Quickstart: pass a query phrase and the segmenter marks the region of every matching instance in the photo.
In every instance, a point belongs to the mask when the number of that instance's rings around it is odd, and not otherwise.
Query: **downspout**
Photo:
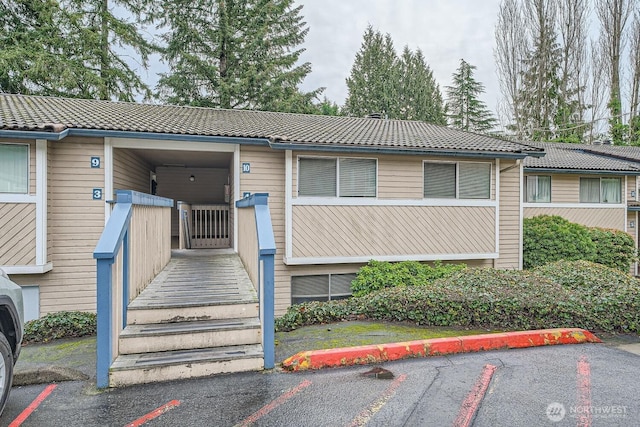
[[[522,160],[521,159],[517,159],[515,163],[512,165],[500,170],[500,173],[506,172],[520,166],[522,162]]]

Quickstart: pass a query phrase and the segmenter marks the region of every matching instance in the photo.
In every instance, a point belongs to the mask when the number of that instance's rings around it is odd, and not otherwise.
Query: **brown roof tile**
[[[403,150],[418,150],[482,152],[541,155],[543,150],[525,144],[517,143],[422,122],[366,118],[338,117],[241,110],[233,110],[115,102],[107,101],[0,94],[0,130],[43,131],[58,132],[62,129],[81,129],[191,135],[271,139],[273,146],[285,146],[289,144],[323,146],[329,145],[358,148],[385,148]]]

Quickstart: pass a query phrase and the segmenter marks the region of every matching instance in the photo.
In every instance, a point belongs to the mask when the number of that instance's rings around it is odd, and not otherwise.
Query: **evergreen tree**
[[[10,0],[0,8],[0,23],[5,31],[0,39],[0,90],[18,93],[132,101],[139,94],[150,95],[149,89],[135,70],[113,46],[123,47],[137,53],[140,65],[146,68],[148,57],[156,48],[140,34],[138,27],[142,22],[145,8],[151,4],[151,0],[119,0],[114,3],[136,18],[132,21],[115,16],[111,11],[108,0]]]
[[[439,86],[434,79],[432,71],[426,63],[423,53],[419,49],[413,54],[406,45],[398,62],[399,70],[398,75],[400,79],[398,87],[399,91],[398,98],[398,111],[395,112],[394,117],[399,119],[424,121],[437,124],[446,125],[445,107]]]
[[[381,113],[387,117],[394,118],[398,108],[397,88],[398,78],[397,57],[390,34],[383,36],[381,32],[373,30],[372,26],[368,26],[363,37],[363,42],[359,51],[357,52],[350,76],[346,80],[348,95],[345,105],[346,113],[351,116],[364,117],[373,113]]]
[[[303,94],[297,87],[312,69],[309,63],[296,65],[303,50],[297,47],[303,42],[308,30],[301,14],[302,6],[293,7],[293,0],[164,0],[164,16],[160,23],[169,30],[162,36],[167,45],[162,57],[170,65],[170,71],[161,75],[158,86],[160,99],[173,104],[229,108],[241,108],[277,111],[309,112],[313,110],[313,101],[323,89],[319,89]]]
[[[420,50],[414,53],[405,47],[402,56],[398,59],[390,34],[383,35],[369,26],[365,32],[360,50],[356,54],[350,75],[347,79],[348,95],[345,106],[345,113],[351,116],[363,117],[373,113],[382,113],[385,117],[394,119],[420,120],[440,124],[446,124],[442,94]]]
[[[478,97],[480,94],[484,93],[484,85],[474,79],[473,73],[476,67],[461,59],[459,68],[453,74],[453,85],[446,87],[447,97],[447,115],[452,126],[465,131],[482,132],[488,131],[496,126],[496,120],[491,112],[486,106]]]

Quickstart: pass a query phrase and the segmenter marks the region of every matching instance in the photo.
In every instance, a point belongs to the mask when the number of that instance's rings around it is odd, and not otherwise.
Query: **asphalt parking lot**
[[[51,385],[37,385],[14,388],[0,423],[4,426],[200,426],[542,426],[640,426],[640,397],[637,380],[640,376],[640,356],[600,344],[584,344],[497,351],[391,362],[381,365],[393,373],[393,379],[379,379],[363,373],[371,370],[372,366],[364,366],[295,373],[274,372],[233,374],[201,379],[145,385],[99,392],[86,382],[74,381]]]

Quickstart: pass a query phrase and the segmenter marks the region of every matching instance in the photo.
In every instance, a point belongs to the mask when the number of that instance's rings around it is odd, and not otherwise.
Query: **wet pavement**
[[[100,392],[83,381],[70,381],[52,386],[41,384],[14,388],[0,423],[6,426],[45,391],[49,393],[24,421],[22,426],[122,426],[142,420],[150,426],[228,426],[245,425],[268,426],[397,426],[454,425],[499,426],[549,425],[640,426],[640,398],[636,381],[640,374],[640,356],[604,344],[583,344],[497,351],[391,362],[380,365],[394,373],[391,379],[379,379],[365,374],[372,366],[363,366],[298,373],[268,372],[233,374],[193,380],[144,385]]]

